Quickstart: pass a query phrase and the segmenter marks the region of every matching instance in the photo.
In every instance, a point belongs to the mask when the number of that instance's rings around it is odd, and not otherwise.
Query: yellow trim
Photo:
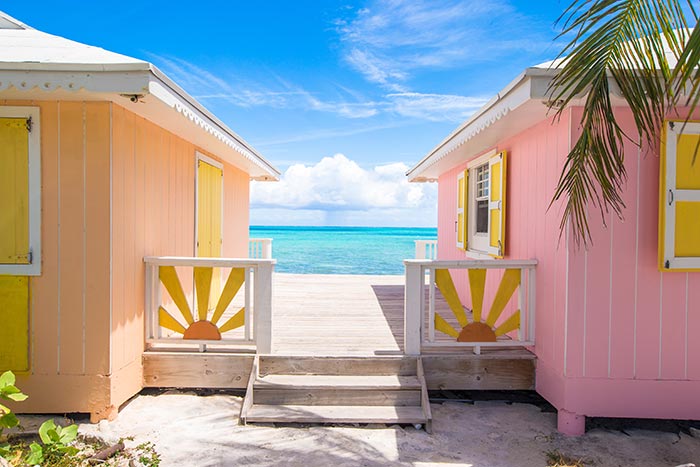
[[[468,320],[458,295],[450,273],[448,269],[435,269],[435,282],[447,303],[461,326],[463,327],[468,324]]]
[[[495,202],[500,200],[500,209],[489,209],[490,222],[489,233],[489,246],[499,249],[499,254],[490,254],[490,256],[500,259],[504,257],[506,249],[505,238],[506,231],[507,185],[507,151],[501,151],[490,159],[496,158],[500,158],[500,162],[496,162],[491,165],[489,199]],[[498,227],[497,231],[493,229],[494,221],[494,216],[498,222]],[[498,177],[494,177],[493,170],[498,165]]]
[[[499,326],[495,329],[495,333],[497,337],[519,329],[520,325],[520,310],[518,310],[507,319]]]
[[[0,264],[30,264],[29,257],[30,246],[29,237],[29,135],[26,118],[4,118],[0,119],[0,185],[0,197],[3,201],[3,209],[0,209]]]
[[[446,320],[436,313],[435,315],[435,328],[436,330],[455,338],[455,339],[459,337],[459,332],[452,327]]]
[[[163,284],[186,321],[188,325],[193,323],[194,321],[190,308],[180,282],[176,271],[173,266],[159,266],[159,276],[160,280]]]
[[[666,230],[666,203],[668,188],[666,184],[667,168],[667,152],[668,124],[672,122],[681,125],[687,123],[700,124],[700,120],[674,120],[670,119],[663,122],[661,136],[659,178],[659,199],[658,204],[659,208],[658,235],[658,269],[662,272],[699,272],[700,268],[679,268],[667,269],[665,266],[666,250],[665,252]],[[676,159],[676,171],[679,168],[678,151],[674,156]],[[675,238],[674,243],[678,238],[677,225],[673,229]],[[684,202],[679,201],[676,208],[676,213],[678,214],[678,205]],[[700,164],[700,155],[695,163]],[[681,184],[689,182],[682,179]],[[676,224],[678,223],[678,215],[676,215]],[[677,181],[677,186],[673,189],[679,189]]]
[[[30,292],[29,278],[25,276],[10,276],[0,275],[0,373],[6,370],[21,372],[29,371],[29,314]]]
[[[219,331],[222,333],[238,328],[244,325],[245,321],[245,307],[241,307],[238,312],[223,324],[219,327]]]
[[[472,302],[473,322],[481,322],[486,278],[486,269],[468,269],[468,273]]]
[[[159,309],[159,325],[166,328],[178,333],[183,334],[185,333],[185,327],[180,323],[161,306]]]
[[[228,306],[239,291],[245,280],[245,270],[242,268],[233,268],[230,272],[227,281],[221,294],[211,320],[212,324],[217,324],[217,323],[225,311]]]
[[[210,298],[213,269],[212,267],[194,267],[194,279],[197,297],[197,305],[198,317],[200,321],[206,320]]]
[[[521,272],[519,269],[506,269],[506,270],[501,280],[487,319],[486,324],[493,327],[513,295],[520,284]]]

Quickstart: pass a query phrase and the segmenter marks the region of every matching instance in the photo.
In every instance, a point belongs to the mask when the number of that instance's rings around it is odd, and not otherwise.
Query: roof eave
[[[488,127],[494,121],[505,115],[508,111],[518,108],[530,100],[545,98],[548,84],[556,71],[552,69],[532,68],[527,68],[490,100],[465,122],[456,129],[405,174],[411,182],[418,182],[433,181],[435,177],[424,176],[425,171],[449,151],[449,146],[462,136],[466,139],[470,139],[464,135],[471,133],[475,134]],[[504,107],[500,112],[499,107]]]

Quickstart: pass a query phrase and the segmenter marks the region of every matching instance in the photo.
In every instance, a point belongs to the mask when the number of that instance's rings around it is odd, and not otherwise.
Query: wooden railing
[[[249,258],[260,259],[272,259],[272,238],[249,238]]]
[[[405,290],[404,333],[405,353],[409,355],[420,355],[421,351],[429,348],[462,347],[471,348],[477,355],[483,347],[498,347],[535,346],[535,320],[536,260],[461,260],[457,261],[405,260]]]
[[[437,240],[415,240],[415,259],[422,259],[433,260],[437,259]]]
[[[262,259],[196,258],[186,257],[145,257],[146,273],[146,344],[198,344],[201,350],[205,350],[207,345],[236,344],[253,345],[258,353],[272,353],[272,274],[276,260]]]

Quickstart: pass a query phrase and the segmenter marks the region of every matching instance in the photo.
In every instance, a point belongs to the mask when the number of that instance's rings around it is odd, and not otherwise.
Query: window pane
[[[488,200],[481,200],[477,202],[476,215],[476,233],[488,233]]]

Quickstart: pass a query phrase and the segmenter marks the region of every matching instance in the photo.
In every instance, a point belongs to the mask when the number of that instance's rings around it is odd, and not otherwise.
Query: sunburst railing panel
[[[423,348],[434,347],[468,347],[478,354],[482,347],[529,347],[534,345],[535,327],[535,260],[501,260],[497,261],[471,260],[452,261],[406,260],[405,311],[405,353],[418,356]]]
[[[271,353],[271,281],[275,260],[265,259],[192,258],[178,257],[146,257],[146,341],[148,345],[169,344],[197,344],[203,350],[209,345],[233,345],[237,344],[254,345],[260,353]]]

